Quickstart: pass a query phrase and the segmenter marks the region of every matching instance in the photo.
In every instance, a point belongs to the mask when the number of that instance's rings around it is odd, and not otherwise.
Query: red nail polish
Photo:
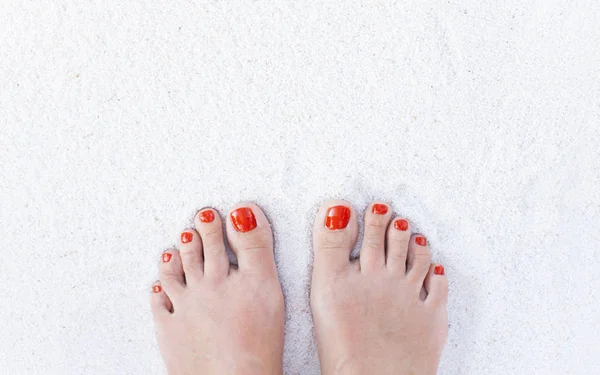
[[[163,263],[168,263],[171,259],[173,254],[166,252],[162,254],[162,259]]]
[[[422,246],[426,246],[427,245],[427,241],[425,237],[419,236],[418,235],[415,239],[415,241],[418,245]]]
[[[407,220],[403,219],[399,219],[394,222],[394,228],[401,231],[406,231],[408,228],[409,224]]]
[[[236,230],[240,232],[247,232],[252,230],[256,228],[257,224],[256,219],[251,209],[246,207],[242,207],[235,210],[230,213],[231,220]]]
[[[372,212],[379,215],[385,215],[388,211],[388,206],[384,204],[374,204],[372,208]]]
[[[199,213],[199,220],[205,223],[209,223],[213,221],[214,221],[215,216],[212,210],[206,210]]]
[[[190,232],[183,232],[181,235],[181,242],[185,244],[191,242],[193,239],[193,234]]]
[[[328,229],[333,230],[344,229],[348,224],[351,214],[351,210],[345,206],[340,205],[338,206],[330,207],[327,212],[325,225]]]
[[[160,293],[162,291],[162,287],[159,285],[154,285],[153,288],[153,292],[156,293]]]
[[[438,265],[434,267],[434,274],[439,275],[445,275],[445,270],[443,266],[439,265]]]

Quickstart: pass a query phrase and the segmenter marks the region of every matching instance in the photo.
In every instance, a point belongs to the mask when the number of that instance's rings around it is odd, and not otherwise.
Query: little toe
[[[201,238],[197,231],[193,229],[185,229],[180,236],[180,250],[181,260],[186,279],[188,282],[193,279],[198,280],[203,274],[203,251]]]
[[[406,271],[406,266],[407,254],[411,237],[411,233],[409,221],[406,218],[398,217],[393,220],[393,224],[389,226],[387,232],[387,267],[391,270],[401,272],[403,275]]]
[[[168,296],[162,288],[160,281],[156,281],[152,287],[152,292],[150,296],[150,301],[152,313],[155,319],[158,320],[164,319],[165,317],[170,315],[173,310],[173,306],[171,301]]]
[[[427,297],[424,301],[428,304],[437,305],[446,305],[448,296],[448,280],[445,274],[445,270],[443,266],[439,264],[431,264],[424,282],[424,286],[427,292]]]
[[[431,255],[427,240],[424,236],[417,234],[418,235],[413,235],[409,243],[407,257],[407,277],[418,286],[419,292],[422,288],[422,285],[429,268],[431,261]]]
[[[176,298],[176,296],[180,294],[185,287],[185,276],[179,251],[172,249],[164,251],[161,257],[160,272],[160,287],[172,298]]]
[[[230,211],[226,226],[228,239],[231,249],[235,253],[238,260],[239,271],[265,275],[276,275],[276,268],[274,260],[273,245],[273,236],[270,224],[264,213],[257,205],[250,203],[242,203],[237,205]]]
[[[328,200],[322,205],[317,213],[313,229],[314,267],[315,272],[337,273],[341,271],[350,264],[350,254],[352,249],[356,243],[358,232],[358,226],[356,213],[350,203],[342,200]]]
[[[391,211],[387,205],[383,203],[374,203],[370,205],[365,213],[365,223],[364,236],[360,253],[360,258],[361,270],[368,272],[382,269],[385,265],[385,238],[386,232],[391,216]]]
[[[206,277],[212,277],[219,278],[228,275],[230,265],[226,252],[221,218],[217,211],[210,208],[206,208],[198,212],[195,217],[195,226],[200,235],[202,243],[204,259],[204,273]]]

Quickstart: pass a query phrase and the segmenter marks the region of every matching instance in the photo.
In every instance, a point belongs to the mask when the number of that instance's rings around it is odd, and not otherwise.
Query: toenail
[[[434,267],[434,274],[439,275],[443,275],[445,274],[445,270],[443,266],[439,265],[438,265]]]
[[[185,244],[191,242],[193,239],[193,234],[190,232],[183,232],[181,235],[181,242]]]
[[[342,229],[346,228],[350,218],[351,211],[348,207],[341,205],[338,206],[330,207],[327,212],[325,224],[327,228],[331,230]]]
[[[215,217],[215,216],[212,210],[206,210],[200,212],[199,217],[200,221],[204,222],[205,223],[209,223],[213,221]]]
[[[383,204],[374,204],[372,208],[372,212],[379,215],[384,215],[388,212],[388,208],[387,205]]]
[[[153,292],[156,293],[160,293],[162,291],[162,287],[159,285],[154,285],[153,288]]]
[[[247,232],[252,230],[256,228],[257,224],[255,217],[251,209],[246,207],[242,207],[235,210],[230,213],[231,220],[236,230],[240,232]]]
[[[422,246],[426,246],[427,245],[427,241],[425,237],[419,236],[418,235],[415,239],[415,241],[418,245]]]
[[[399,219],[394,222],[394,228],[401,231],[406,231],[408,228],[409,224],[407,220],[403,219]]]
[[[162,259],[163,263],[167,263],[171,260],[172,256],[172,254],[167,252],[165,252],[164,254],[163,252]]]

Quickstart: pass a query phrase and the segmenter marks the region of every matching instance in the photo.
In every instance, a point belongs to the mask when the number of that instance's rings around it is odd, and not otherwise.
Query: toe
[[[152,291],[150,298],[151,309],[154,317],[157,320],[163,319],[165,317],[170,315],[173,310],[173,306],[168,296],[162,288],[160,281],[158,281],[153,284]]]
[[[172,249],[164,251],[161,257],[160,272],[161,287],[166,293],[172,297],[174,297],[182,292],[185,287],[185,276],[179,251]]]
[[[233,207],[230,213],[226,224],[228,241],[232,250],[236,255],[238,262],[239,270],[243,272],[273,275],[276,274],[276,268],[274,260],[273,247],[273,236],[270,224],[263,212],[257,205],[249,203],[242,203]]]
[[[202,276],[203,272],[203,262],[202,241],[200,236],[196,230],[192,229],[185,229],[180,236],[180,249],[181,259],[186,277],[186,280],[196,280]]]
[[[200,211],[195,217],[195,226],[200,235],[202,243],[204,259],[204,273],[206,277],[213,277],[218,278],[226,276],[229,271],[229,260],[227,256],[224,241],[222,223],[219,213],[209,207]]]
[[[445,270],[443,266],[439,264],[432,264],[426,277],[424,285],[428,295],[425,301],[427,304],[438,305],[446,305],[448,296],[448,280],[445,274]]]
[[[330,272],[337,273],[350,265],[350,253],[357,240],[358,228],[356,213],[350,203],[340,200],[329,200],[324,203],[319,210],[316,217],[313,229],[314,267],[315,272]]]
[[[429,268],[431,261],[431,255],[427,240],[424,236],[418,234],[412,236],[408,246],[407,261],[407,277],[418,286],[419,292],[422,288],[422,285]]]
[[[406,262],[407,254],[411,237],[411,233],[409,221],[406,218],[398,217],[393,220],[393,224],[389,226],[387,232],[387,266],[390,270],[405,273],[406,271]]]
[[[387,204],[377,202],[370,205],[365,214],[365,223],[364,236],[360,253],[360,258],[361,270],[368,272],[380,269],[385,266],[385,235],[391,216],[391,211]]]

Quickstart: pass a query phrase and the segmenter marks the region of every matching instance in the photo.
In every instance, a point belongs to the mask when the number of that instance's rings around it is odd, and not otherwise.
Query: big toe
[[[358,233],[358,226],[356,213],[351,204],[342,200],[327,200],[320,208],[316,217],[313,229],[314,267],[315,272],[329,272],[336,273],[341,271],[350,264],[350,253],[356,242]]]
[[[227,235],[231,249],[236,254],[240,271],[244,272],[276,275],[276,269],[273,250],[273,236],[270,224],[264,213],[257,205],[250,203],[240,203],[231,210],[226,221]]]

